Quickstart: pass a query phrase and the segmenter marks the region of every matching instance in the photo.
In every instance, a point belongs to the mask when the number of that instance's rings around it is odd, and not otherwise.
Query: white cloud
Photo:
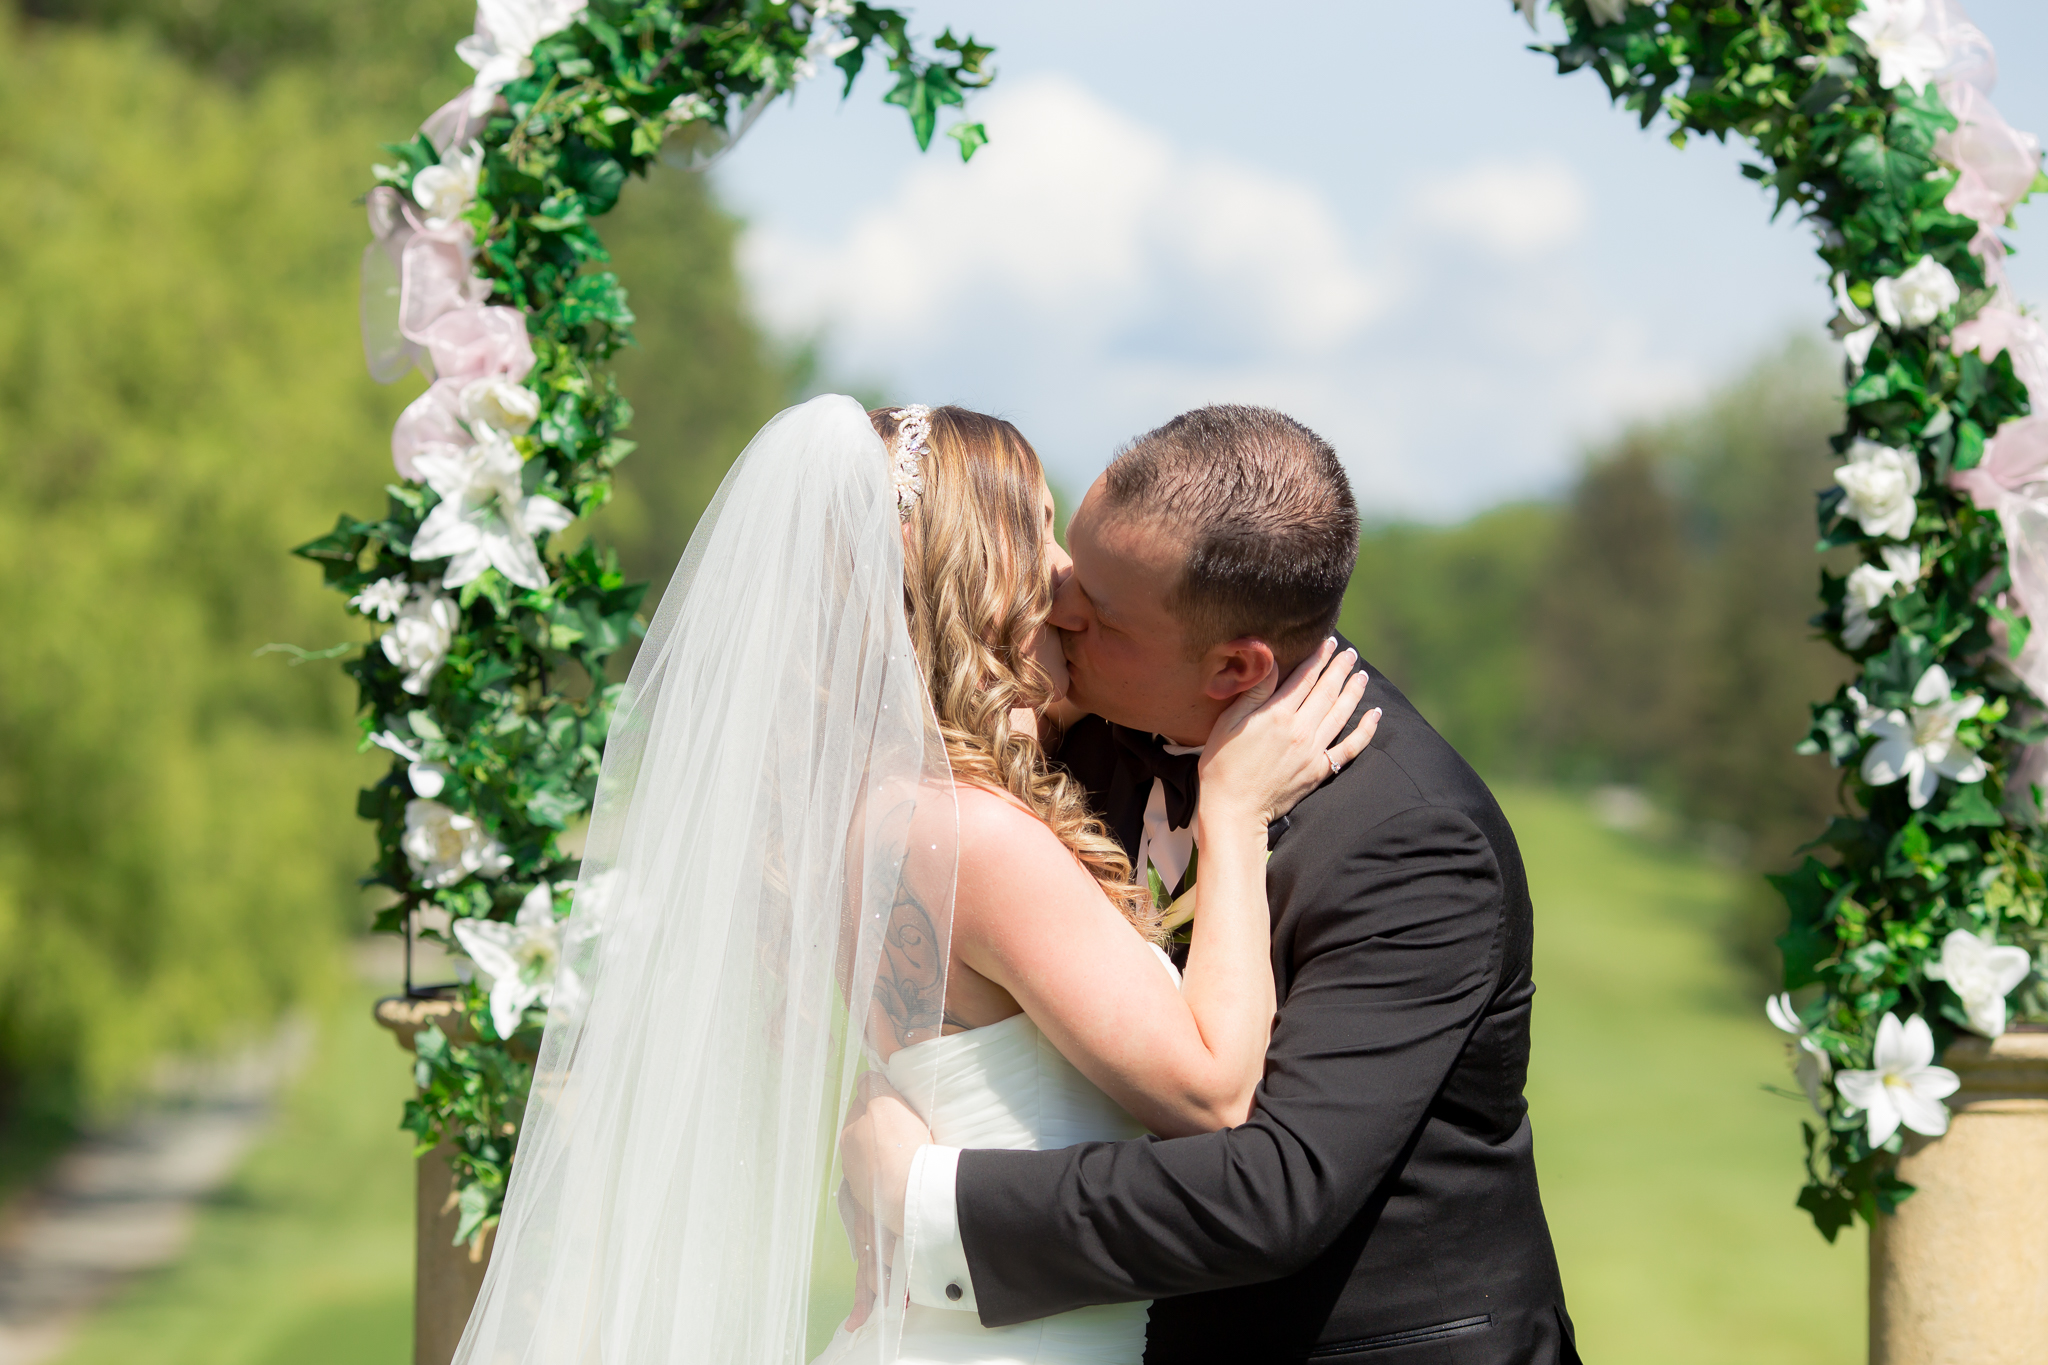
[[[1083,489],[1119,444],[1182,410],[1210,402],[1256,402],[1287,410],[1336,444],[1369,516],[1458,517],[1500,500],[1559,491],[1576,465],[1580,443],[1701,391],[1698,367],[1675,360],[1635,301],[1615,294],[1575,242],[1589,226],[1588,194],[1570,166],[1547,159],[1467,164],[1372,205],[1379,221],[1345,223],[1319,186],[1183,147],[1066,79],[1040,76],[976,103],[996,139],[967,166],[933,157],[913,163],[856,208],[821,202],[805,216],[760,219],[742,241],[741,262],[765,322],[786,334],[825,332],[829,372],[887,384],[891,399],[972,405],[1017,420],[1069,493]]]
[[[1488,161],[1426,181],[1414,193],[1410,207],[1418,224],[1462,240],[1499,259],[1524,262],[1577,240],[1587,226],[1590,217],[1587,193],[1575,170],[1552,157],[1516,163]]]
[[[741,261],[767,320],[787,330],[829,324],[850,342],[916,344],[937,318],[986,317],[992,308],[1059,329],[1069,343],[1112,344],[1136,338],[1212,353],[1315,352],[1344,341],[1386,311],[1392,291],[1357,262],[1327,202],[1307,185],[1219,159],[1192,156],[1064,78],[1040,76],[993,95],[975,110],[999,132],[969,167],[933,159],[917,165],[888,199],[860,214],[842,242],[822,247],[767,226],[747,235]]]

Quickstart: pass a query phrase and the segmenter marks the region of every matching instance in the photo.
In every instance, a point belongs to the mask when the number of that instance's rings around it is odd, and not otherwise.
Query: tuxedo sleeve
[[[1488,840],[1462,812],[1429,806],[1401,809],[1352,842],[1345,856],[1302,861],[1285,888],[1289,903],[1313,907],[1299,917],[1292,948],[1293,969],[1251,1118],[1237,1128],[1187,1138],[1086,1144],[1050,1151],[966,1150],[955,1173],[958,1225],[983,1324],[1000,1327],[1094,1304],[1169,1297],[1278,1279],[1304,1267],[1336,1240],[1397,1166],[1495,991],[1501,970],[1505,918],[1502,876]]]

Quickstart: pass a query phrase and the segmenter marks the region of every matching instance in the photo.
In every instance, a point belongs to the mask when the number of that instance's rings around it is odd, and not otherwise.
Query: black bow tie
[[[1177,755],[1166,752],[1163,742],[1158,736],[1112,724],[1109,728],[1116,741],[1148,778],[1157,778],[1164,787],[1169,828],[1182,828],[1191,824],[1197,801],[1199,752]]]

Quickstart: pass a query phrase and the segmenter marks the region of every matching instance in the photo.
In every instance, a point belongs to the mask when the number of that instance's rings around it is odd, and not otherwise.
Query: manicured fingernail
[[[1376,707],[1367,713],[1367,719],[1373,720],[1377,720],[1381,717],[1383,709],[1379,707]]]

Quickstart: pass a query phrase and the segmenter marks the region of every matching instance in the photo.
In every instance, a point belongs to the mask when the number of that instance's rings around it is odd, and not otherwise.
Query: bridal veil
[[[608,743],[556,993],[493,1253],[456,1365],[782,1365],[803,1362],[849,1307],[851,1286],[835,1152],[839,1121],[862,1065],[939,1032],[954,880],[956,819],[947,764],[904,620],[902,539],[889,455],[857,401],[823,396],[776,416],[746,448],[696,530],[635,662]],[[878,1360],[892,1359],[901,1327],[886,1318],[872,1339]]]

